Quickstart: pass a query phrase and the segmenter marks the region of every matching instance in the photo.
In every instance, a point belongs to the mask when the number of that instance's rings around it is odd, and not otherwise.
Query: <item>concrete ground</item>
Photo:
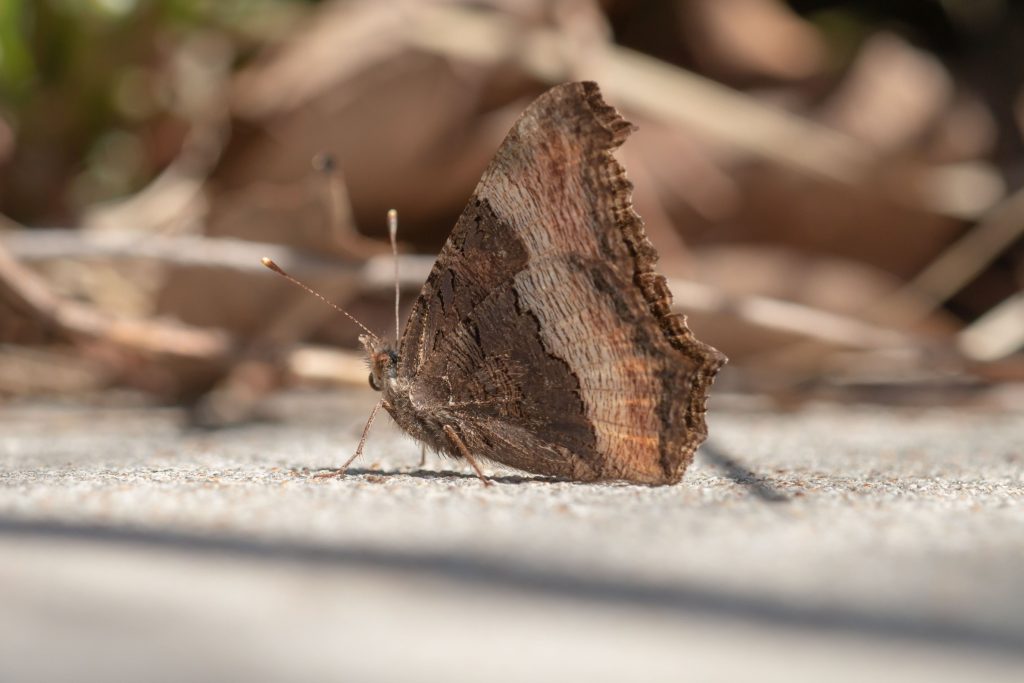
[[[217,432],[188,431],[181,412],[169,409],[15,404],[0,410],[0,681],[321,681],[724,680],[935,681],[1024,680],[1024,418],[1021,411],[816,405],[784,414],[732,396],[715,397],[711,418],[712,438],[679,486],[579,485],[501,472],[487,489],[465,469],[432,456],[419,469],[419,447],[381,418],[372,431],[364,459],[345,479],[316,479],[316,470],[338,464],[351,452],[375,395],[357,390],[346,395],[295,393],[276,398],[271,407],[278,420]]]

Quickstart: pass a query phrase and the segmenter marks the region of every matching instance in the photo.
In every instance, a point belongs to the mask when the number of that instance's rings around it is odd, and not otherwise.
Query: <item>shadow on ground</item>
[[[897,639],[968,649],[981,649],[1019,656],[1024,652],[1024,635],[971,624],[927,619],[900,614],[872,612],[827,605],[801,605],[768,596],[737,594],[700,586],[648,583],[580,575],[560,570],[460,554],[423,553],[358,545],[340,546],[288,540],[265,540],[228,535],[211,535],[118,526],[78,525],[0,517],[0,537],[39,539],[108,544],[179,552],[199,556],[227,556],[261,562],[298,562],[317,566],[406,572],[455,582],[475,588],[518,591],[551,598],[647,609],[681,617],[704,616],[714,618],[739,619],[756,625],[788,627],[883,639]]]
[[[708,442],[697,452],[725,476],[749,491],[751,495],[765,502],[774,503],[788,502],[790,498],[765,478],[759,475],[713,443]],[[292,473],[298,476],[319,479],[342,478],[348,476],[360,476],[366,478],[410,477],[417,479],[479,479],[476,475],[458,471],[417,469],[413,470],[391,470],[350,467],[346,470],[333,468],[312,469],[308,468],[293,469]],[[537,475],[499,475],[487,477],[489,482],[504,484],[547,484],[574,483],[570,479]],[[611,481],[603,484],[619,484],[627,486],[658,487],[651,485]]]

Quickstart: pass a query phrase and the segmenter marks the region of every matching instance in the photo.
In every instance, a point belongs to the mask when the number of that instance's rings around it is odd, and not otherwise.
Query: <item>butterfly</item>
[[[657,255],[631,202],[632,185],[612,154],[635,128],[604,102],[596,82],[572,82],[553,87],[533,102],[512,126],[443,247],[396,344],[369,332],[359,337],[370,364],[369,384],[382,395],[367,424],[382,406],[402,429],[435,451],[468,461],[486,483],[479,463],[489,460],[521,471],[580,481],[619,480],[644,484],[678,483],[707,434],[705,415],[708,390],[727,357],[694,337],[682,315],[670,311],[671,295],[664,278],[654,271]]]

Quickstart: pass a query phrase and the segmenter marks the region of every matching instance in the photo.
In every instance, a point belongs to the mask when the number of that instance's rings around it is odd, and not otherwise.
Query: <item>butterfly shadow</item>
[[[379,483],[391,478],[407,477],[424,480],[480,480],[475,474],[450,470],[410,469],[394,469],[350,468],[344,471],[334,468],[322,468],[316,469],[302,468],[291,470],[295,476],[313,479],[344,479],[350,477],[359,477],[364,481]],[[568,478],[539,475],[502,474],[488,476],[487,480],[492,483],[517,485],[530,484],[568,484],[580,486],[593,485],[607,487],[660,488],[661,485],[612,480],[604,481],[576,481]],[[779,500],[789,500],[783,494],[779,493]]]
[[[792,499],[784,492],[776,487],[769,481],[744,465],[737,459],[728,454],[714,442],[707,440],[699,452],[706,461],[719,470],[727,477],[748,490],[754,496],[765,502],[772,503],[783,503],[788,502]]]
[[[363,481],[378,483],[393,478],[411,478],[425,480],[479,480],[475,474],[451,470],[411,469],[381,469],[352,467],[344,471],[334,468],[323,468],[313,469],[307,468],[293,469],[292,473],[296,476],[313,479],[337,479],[358,478]],[[543,484],[572,483],[569,479],[537,475],[504,474],[488,476],[488,481],[497,484]]]

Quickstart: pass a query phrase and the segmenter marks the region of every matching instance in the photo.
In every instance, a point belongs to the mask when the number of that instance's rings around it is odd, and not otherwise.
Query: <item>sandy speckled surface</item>
[[[905,409],[816,405],[784,414],[726,402],[712,414],[712,439],[680,486],[580,485],[499,473],[494,487],[484,488],[466,469],[430,456],[420,471],[418,447],[381,419],[372,433],[364,462],[346,479],[315,479],[315,470],[339,463],[351,450],[374,397],[359,391],[350,395],[293,394],[274,401],[279,420],[215,433],[182,430],[183,414],[167,409],[9,406],[0,421],[0,680],[325,680],[463,680],[586,677],[592,680],[678,679],[680,672],[732,680],[756,671],[763,680],[858,680],[892,674],[903,680],[1019,680],[1024,670],[1024,424],[1020,414],[952,409]]]

